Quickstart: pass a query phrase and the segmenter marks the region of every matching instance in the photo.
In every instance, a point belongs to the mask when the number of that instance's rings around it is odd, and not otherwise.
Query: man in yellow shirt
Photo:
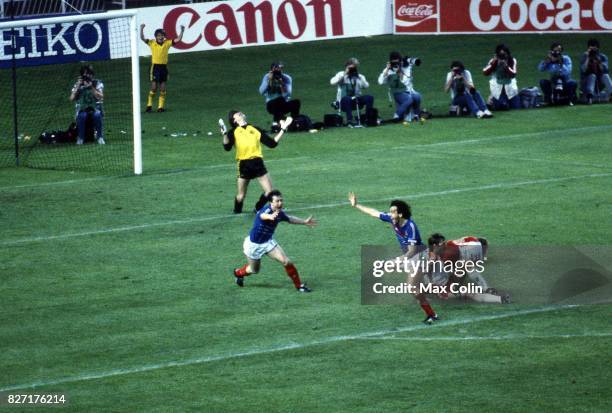
[[[252,179],[257,179],[262,188],[263,192],[255,206],[255,212],[259,211],[266,203],[272,190],[272,182],[263,161],[262,144],[270,148],[275,148],[292,122],[292,118],[288,117],[280,122],[280,131],[272,138],[262,129],[248,123],[245,113],[233,110],[229,112],[228,119],[232,129],[227,131],[222,120],[220,120],[221,132],[223,136],[223,146],[226,151],[230,151],[232,147],[236,147],[236,159],[238,163],[237,193],[234,203],[234,213],[242,213],[243,203],[249,183]]]
[[[181,25],[179,36],[173,40],[167,39],[164,30],[160,29],[155,30],[155,39],[146,39],[144,33],[145,24],[141,24],[140,29],[140,39],[150,47],[152,55],[152,63],[150,73],[151,88],[149,92],[147,101],[146,112],[152,112],[153,100],[159,86],[160,91],[157,112],[165,112],[166,83],[168,76],[168,72],[167,68],[169,48],[182,40],[185,27]]]

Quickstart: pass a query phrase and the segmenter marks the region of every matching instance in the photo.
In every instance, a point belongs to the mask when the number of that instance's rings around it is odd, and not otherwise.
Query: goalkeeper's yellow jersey
[[[261,143],[262,134],[260,130],[250,124],[245,127],[238,127],[233,130],[233,137],[235,141],[236,153],[236,160],[243,160],[255,158],[263,158]]]
[[[152,56],[152,64],[161,64],[166,65],[168,62],[168,57],[169,49],[172,45],[173,41],[169,39],[165,40],[161,45],[154,39],[150,39],[152,40],[148,40],[148,44],[151,50]]]

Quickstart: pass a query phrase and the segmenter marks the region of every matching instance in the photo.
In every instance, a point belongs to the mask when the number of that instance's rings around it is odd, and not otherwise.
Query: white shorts
[[[478,241],[470,241],[468,242],[455,243],[458,245],[460,252],[461,260],[467,261],[471,261],[475,262],[484,259],[482,244]]]
[[[255,260],[259,260],[265,255],[277,247],[278,243],[273,239],[271,239],[264,243],[259,244],[251,241],[248,235],[244,240],[243,247],[243,251],[246,256],[250,259]]]

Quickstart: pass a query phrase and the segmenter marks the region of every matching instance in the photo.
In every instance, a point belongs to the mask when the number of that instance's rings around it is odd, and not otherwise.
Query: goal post
[[[115,170],[125,168],[126,158],[123,153],[127,147],[126,137],[131,136],[131,148],[128,163],[133,165],[133,173],[139,175],[143,172],[140,99],[139,32],[136,10],[121,10],[99,13],[61,16],[0,22],[0,74],[8,74],[12,66],[13,77],[18,79],[16,84],[17,98],[11,102],[19,117],[19,136],[7,137],[0,132],[0,151],[13,137],[19,159],[25,160],[19,164],[36,168],[63,169]],[[62,121],[75,121],[75,107],[67,100],[82,64],[91,64],[103,68],[95,73],[100,79],[104,89],[103,102],[99,102],[104,122],[103,130],[105,145],[88,144],[79,146],[68,143],[44,145],[41,133],[66,129]],[[7,112],[12,113],[8,99],[3,99],[5,103],[0,105],[0,130],[10,123]],[[11,96],[8,89],[9,76],[2,76],[0,91],[6,97]],[[97,125],[93,136],[99,137]],[[0,166],[4,163],[0,152]]]

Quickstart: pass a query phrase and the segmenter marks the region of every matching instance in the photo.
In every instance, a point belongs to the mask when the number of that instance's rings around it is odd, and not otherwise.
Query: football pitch
[[[0,170],[0,394],[65,394],[69,403],[52,411],[91,412],[612,412],[612,274],[612,104],[498,112],[490,120],[445,117],[449,99],[442,89],[451,60],[462,59],[485,96],[489,82],[480,73],[498,42],[507,42],[518,60],[520,88],[538,84],[536,66],[552,41],[559,39],[576,64],[589,35],[523,35],[517,36],[381,37],[170,55],[167,113],[143,114],[144,175],[137,177],[92,172],[10,168]],[[274,150],[264,148],[264,157],[275,187],[283,191],[287,213],[301,217],[314,216],[320,224],[314,228],[280,224],[275,236],[314,292],[298,294],[281,266],[264,257],[261,272],[246,279],[244,289],[236,286],[230,270],[245,263],[241,244],[251,226],[260,189],[255,181],[249,188],[244,214],[232,215],[236,168],[233,152],[223,151],[215,123],[231,109],[243,110],[254,124],[268,128],[270,119],[256,90],[271,61],[281,59],[294,80],[294,96],[302,100],[302,112],[321,121],[336,93],[328,82],[349,57],[357,56],[383,119],[392,116],[385,89],[375,82],[391,50],[422,57],[423,65],[415,70],[415,86],[434,118],[423,124],[397,124],[358,129],[332,128],[315,133],[289,133]],[[350,207],[346,193],[354,190],[363,204],[385,211],[395,197],[409,202],[423,238],[440,231],[450,239],[472,234],[488,238],[491,248],[489,284],[512,295],[511,304],[490,305],[431,300],[442,320],[431,326],[422,325],[423,313],[414,299],[407,296],[403,305],[361,305],[361,246],[370,245],[397,246],[394,232],[386,225]],[[578,249],[594,261],[607,281],[590,288],[587,275],[574,271],[576,291],[561,298],[553,295],[552,274],[540,271],[537,257],[515,256],[509,263],[495,257],[497,252],[519,247]],[[612,34],[598,36],[604,52],[612,56]],[[38,409],[0,404],[0,411],[34,411]],[[142,79],[146,77],[148,60],[142,59]],[[148,86],[142,81],[143,102]]]

